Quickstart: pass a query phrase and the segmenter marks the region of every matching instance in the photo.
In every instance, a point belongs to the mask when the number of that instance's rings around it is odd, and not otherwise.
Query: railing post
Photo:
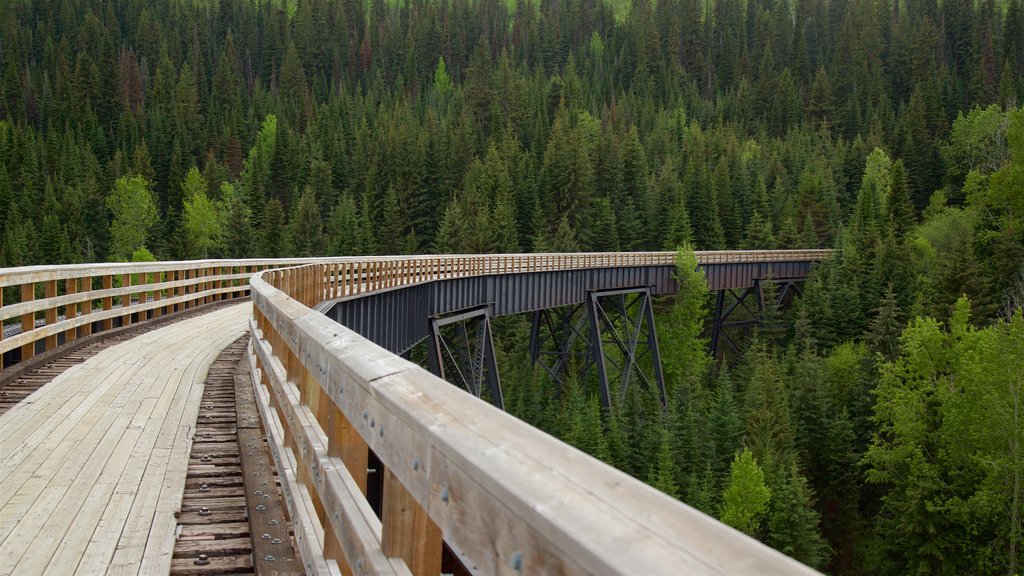
[[[29,302],[35,299],[35,287],[34,283],[21,284],[21,303]],[[34,312],[28,312],[22,315],[22,333],[34,331],[35,316]],[[34,341],[26,344],[21,347],[21,360],[23,361],[34,356],[35,350],[35,345]]]
[[[177,282],[183,282],[188,278],[187,270],[182,269],[175,272],[175,278]],[[178,297],[184,299],[186,287],[182,284],[174,289],[176,292]],[[185,310],[186,304],[183,299],[181,303],[175,304],[175,310]]]
[[[57,297],[57,280],[49,280],[44,283],[44,295],[46,299]],[[45,321],[47,326],[51,326],[57,322],[57,307],[48,305],[45,311]],[[57,347],[57,334],[55,333],[45,337],[44,350],[50,350]]]
[[[402,557],[413,575],[435,575],[441,572],[442,534],[439,528],[390,470],[384,469],[382,509],[382,546],[385,557]]]
[[[4,353],[0,352],[0,370],[6,368],[5,362],[3,358],[3,354]],[[4,289],[0,288],[0,312],[2,312],[3,304],[3,290]],[[3,339],[3,322],[4,321],[0,320],[0,343]]]
[[[113,303],[113,299],[111,295],[107,295],[102,298],[102,307],[104,312],[112,311]],[[112,289],[113,276],[109,274],[102,276],[102,289],[107,290]],[[109,317],[102,320],[102,329],[107,330],[111,329],[113,325],[113,319]]]
[[[164,272],[158,270],[152,278],[152,283],[159,284],[163,282]],[[162,289],[153,289],[153,298],[154,302],[160,301],[162,297]],[[159,306],[154,309],[154,318],[159,318],[164,313],[164,306]]]
[[[88,315],[93,313],[93,299],[89,298],[79,304],[80,308],[79,311],[81,315]],[[81,282],[80,291],[85,292],[91,292],[93,288],[93,282],[94,278],[91,276],[86,276],[81,278]],[[92,332],[92,322],[87,322],[81,326],[81,336],[89,336]]]
[[[131,292],[129,291],[121,296],[122,318],[122,328],[131,325],[131,312],[129,312],[131,305]],[[126,289],[131,287],[131,273],[126,273],[121,276],[122,289]]]

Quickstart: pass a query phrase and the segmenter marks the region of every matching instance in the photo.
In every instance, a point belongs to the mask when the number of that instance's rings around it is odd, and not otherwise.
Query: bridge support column
[[[777,311],[791,304],[794,298],[802,295],[801,283],[804,278],[792,278],[774,279],[770,277],[753,280],[752,286],[745,288],[738,293],[732,289],[717,290],[710,343],[710,353],[720,360],[724,354],[723,345],[727,345],[736,355],[742,354],[742,349],[728,330],[738,329],[743,330],[761,326],[764,320],[766,309],[764,287],[766,283],[774,283],[777,290],[773,305]],[[734,314],[741,312],[743,317],[735,318]],[[731,297],[731,302],[726,306],[727,295]]]
[[[532,364],[541,364],[561,393],[571,373],[582,379],[592,366],[596,366],[597,376],[603,406],[608,410],[614,398],[621,398],[632,381],[637,380],[648,389],[656,387],[662,404],[666,403],[665,388],[649,287],[606,291],[590,291],[585,303],[559,309],[548,309],[534,312],[531,334],[530,351]]]
[[[431,370],[434,374],[464,389],[478,397],[488,400],[499,409],[504,409],[501,387],[497,368],[489,319],[489,308],[485,306],[445,316],[430,318],[430,337],[428,341],[428,353]]]
[[[532,365],[539,364],[548,374],[560,392],[565,387],[567,375],[574,372],[581,380],[593,363],[590,351],[590,329],[588,324],[589,314],[580,312],[588,309],[586,303],[577,305],[534,311],[529,348]]]
[[[591,356],[597,367],[598,379],[603,405],[606,409],[610,408],[613,394],[620,399],[625,393],[634,377],[649,390],[656,386],[662,406],[667,404],[664,381],[651,302],[650,288],[644,288],[604,291],[591,291],[588,295],[588,307],[591,331]],[[648,356],[652,367],[654,382],[647,375],[641,362]],[[618,385],[618,391],[612,391],[613,378]],[[605,350],[607,344],[611,353]]]

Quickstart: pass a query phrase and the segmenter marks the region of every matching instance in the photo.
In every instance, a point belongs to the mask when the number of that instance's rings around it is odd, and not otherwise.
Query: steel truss
[[[754,279],[752,286],[747,287],[738,293],[734,289],[729,288],[717,291],[710,345],[710,353],[720,359],[723,353],[722,347],[723,343],[739,356],[743,351],[728,330],[748,330],[763,324],[766,313],[766,307],[764,295],[764,283],[773,282],[779,288],[773,307],[778,310],[790,305],[796,296],[802,296],[801,285],[805,278],[786,278],[776,279],[770,278]],[[733,301],[726,307],[726,295],[732,295]],[[742,312],[741,317],[734,319],[734,313]]]
[[[500,409],[504,409],[501,387],[495,358],[488,305],[439,317],[430,318],[430,337],[428,341],[430,370],[436,375],[480,398],[487,400]]]
[[[664,381],[651,302],[651,292],[648,287],[589,292],[586,302],[562,309],[542,310],[534,313],[530,347],[531,360],[545,369],[560,389],[564,388],[568,375],[584,376],[592,366],[596,367],[603,407],[610,408],[614,396],[619,401],[633,381],[637,381],[650,391],[656,387],[663,406],[666,402]],[[648,358],[654,375],[649,375],[644,368]]]

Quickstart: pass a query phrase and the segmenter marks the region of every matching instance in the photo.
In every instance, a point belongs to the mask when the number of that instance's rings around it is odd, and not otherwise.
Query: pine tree
[[[319,206],[312,188],[307,185],[295,206],[288,227],[289,245],[293,256],[302,257],[320,256],[326,253],[326,240],[323,233],[323,223]]]
[[[768,514],[768,544],[791,557],[812,567],[822,568],[829,558],[829,548],[819,532],[819,514],[814,508],[813,495],[805,479],[794,464],[779,471],[780,479],[773,484]]]
[[[761,520],[768,508],[771,493],[765,483],[764,474],[750,450],[744,449],[741,453],[737,453],[730,467],[730,476],[722,496],[722,509],[720,515],[721,521],[754,537],[759,534]]]
[[[744,433],[744,426],[738,412],[732,383],[727,367],[723,365],[716,380],[714,392],[708,415],[708,439],[714,443],[714,461],[708,463],[714,473],[715,479],[722,479],[728,470],[730,463],[742,445]]]
[[[661,439],[656,460],[650,470],[647,481],[650,485],[674,498],[679,498],[680,494],[675,463],[672,455],[670,434],[668,428],[664,427],[661,430]]]
[[[780,366],[767,347],[763,342],[756,341],[746,355],[749,363],[750,378],[745,390],[744,409],[744,419],[746,423],[746,438],[745,443],[757,458],[763,462],[780,460],[793,453],[794,445],[794,433],[789,403],[789,394],[782,377]]]
[[[263,213],[263,217],[260,227],[260,250],[262,257],[271,258],[280,258],[290,254],[291,250],[288,244],[288,238],[285,233],[285,226],[284,207],[277,198],[271,198],[266,204]]]
[[[218,209],[221,219],[221,244],[220,251],[226,258],[246,258],[254,255],[256,245],[252,223],[252,210],[248,207],[242,191],[237,187],[227,182],[221,182],[220,199],[218,203]]]
[[[350,193],[346,191],[339,198],[337,203],[331,211],[328,227],[328,253],[332,255],[343,256],[363,254],[364,249],[360,242],[361,236],[359,217],[355,203]]]

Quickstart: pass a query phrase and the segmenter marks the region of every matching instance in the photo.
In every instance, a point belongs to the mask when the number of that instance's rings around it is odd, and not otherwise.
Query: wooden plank
[[[365,497],[367,488],[368,446],[354,426],[353,426],[335,404],[331,403],[329,409],[327,434],[328,438],[328,455],[340,458],[361,492]]]
[[[44,296],[48,299],[57,296],[57,280],[50,280],[44,283]],[[44,316],[46,325],[51,325],[57,322],[57,308],[54,306],[46,306]],[[44,350],[51,350],[57,347],[57,334],[47,336],[44,342]]]
[[[119,539],[139,531],[126,530],[126,518],[144,500],[158,500],[146,495],[144,477],[170,458],[171,450],[153,447],[165,430],[184,440],[184,430],[192,428],[166,416],[175,412],[173,398],[182,398],[168,379],[172,375],[197,379],[207,356],[216,354],[215,348],[241,332],[248,309],[244,306],[228,308],[157,330],[110,349],[77,366],[78,375],[71,374],[67,384],[44,388],[38,402],[0,416],[0,429],[9,431],[0,442],[0,453],[16,466],[1,466],[8,479],[3,481],[1,524],[4,565],[16,568],[18,573],[40,573],[43,569],[56,574],[103,572],[118,548]],[[158,502],[156,508],[172,520],[167,535],[173,539],[173,512]],[[32,450],[8,450],[11,440],[38,447]],[[10,472],[21,474],[20,469],[33,474],[11,484]],[[139,362],[126,361],[125,354],[141,354],[146,360]],[[173,366],[184,363],[182,371],[158,370],[159,366]],[[42,417],[42,428],[24,426]],[[156,487],[161,490],[165,475],[158,475]],[[152,531],[147,520],[144,536]],[[207,327],[199,330],[187,323]]]
[[[280,498],[263,498],[264,492],[274,489],[275,481],[272,473],[271,462],[264,447],[263,437],[257,423],[257,428],[238,428],[238,440],[242,454],[242,465],[246,503],[250,514],[249,521],[251,529],[251,546],[259,574],[299,574],[304,573],[301,563],[282,554],[281,542],[290,542],[290,537],[287,523],[278,521],[288,516]],[[265,561],[268,556],[275,559],[272,561]]]
[[[65,281],[65,291],[67,295],[74,297],[78,291],[78,286],[80,279],[76,278],[70,278]],[[65,305],[65,318],[77,318],[80,304],[76,302],[77,303]],[[77,328],[71,328],[65,331],[65,342],[73,342],[77,337]]]
[[[154,506],[154,513],[140,561],[136,565],[130,555],[124,555],[128,567],[134,567],[142,573],[167,573],[172,555],[176,514],[180,511],[194,426],[202,397],[203,384],[207,370],[216,358],[219,352],[242,334],[249,308],[246,303],[199,317],[211,319],[203,325],[211,342],[206,345],[205,353],[197,355],[184,376],[189,384],[185,398],[185,404],[178,419],[170,419],[161,431],[161,438],[173,437],[167,463],[162,475],[158,497]],[[111,568],[116,570],[121,568],[116,554]],[[165,433],[169,425],[176,429],[176,433]],[[123,539],[119,546],[119,552],[125,544]],[[162,445],[158,439],[157,448]]]
[[[385,555],[404,559],[412,574],[422,576],[439,574],[441,570],[442,542],[441,530],[429,517],[427,513],[408,492],[397,477],[385,468],[384,474],[382,512],[382,548]]]
[[[22,333],[33,331],[35,327],[35,311],[22,313]],[[21,302],[29,302],[35,299],[35,288],[33,283],[29,283],[21,285]],[[35,352],[34,339],[31,343],[27,343],[21,346],[21,359],[23,361],[34,356]],[[4,348],[9,350],[13,347],[9,342]]]
[[[106,296],[102,298],[102,309],[105,313],[111,311],[113,306],[113,296]],[[112,288],[112,275],[103,275],[101,280],[103,289],[108,290]],[[108,330],[112,328],[112,316],[108,316],[104,315],[102,322],[102,330]]]
[[[122,310],[129,310],[132,305],[132,294],[130,291],[126,291],[121,297],[121,301],[120,302]],[[123,289],[130,290],[131,286],[131,274],[121,274],[121,285]],[[131,313],[122,316],[122,326],[127,326],[131,324]]]

